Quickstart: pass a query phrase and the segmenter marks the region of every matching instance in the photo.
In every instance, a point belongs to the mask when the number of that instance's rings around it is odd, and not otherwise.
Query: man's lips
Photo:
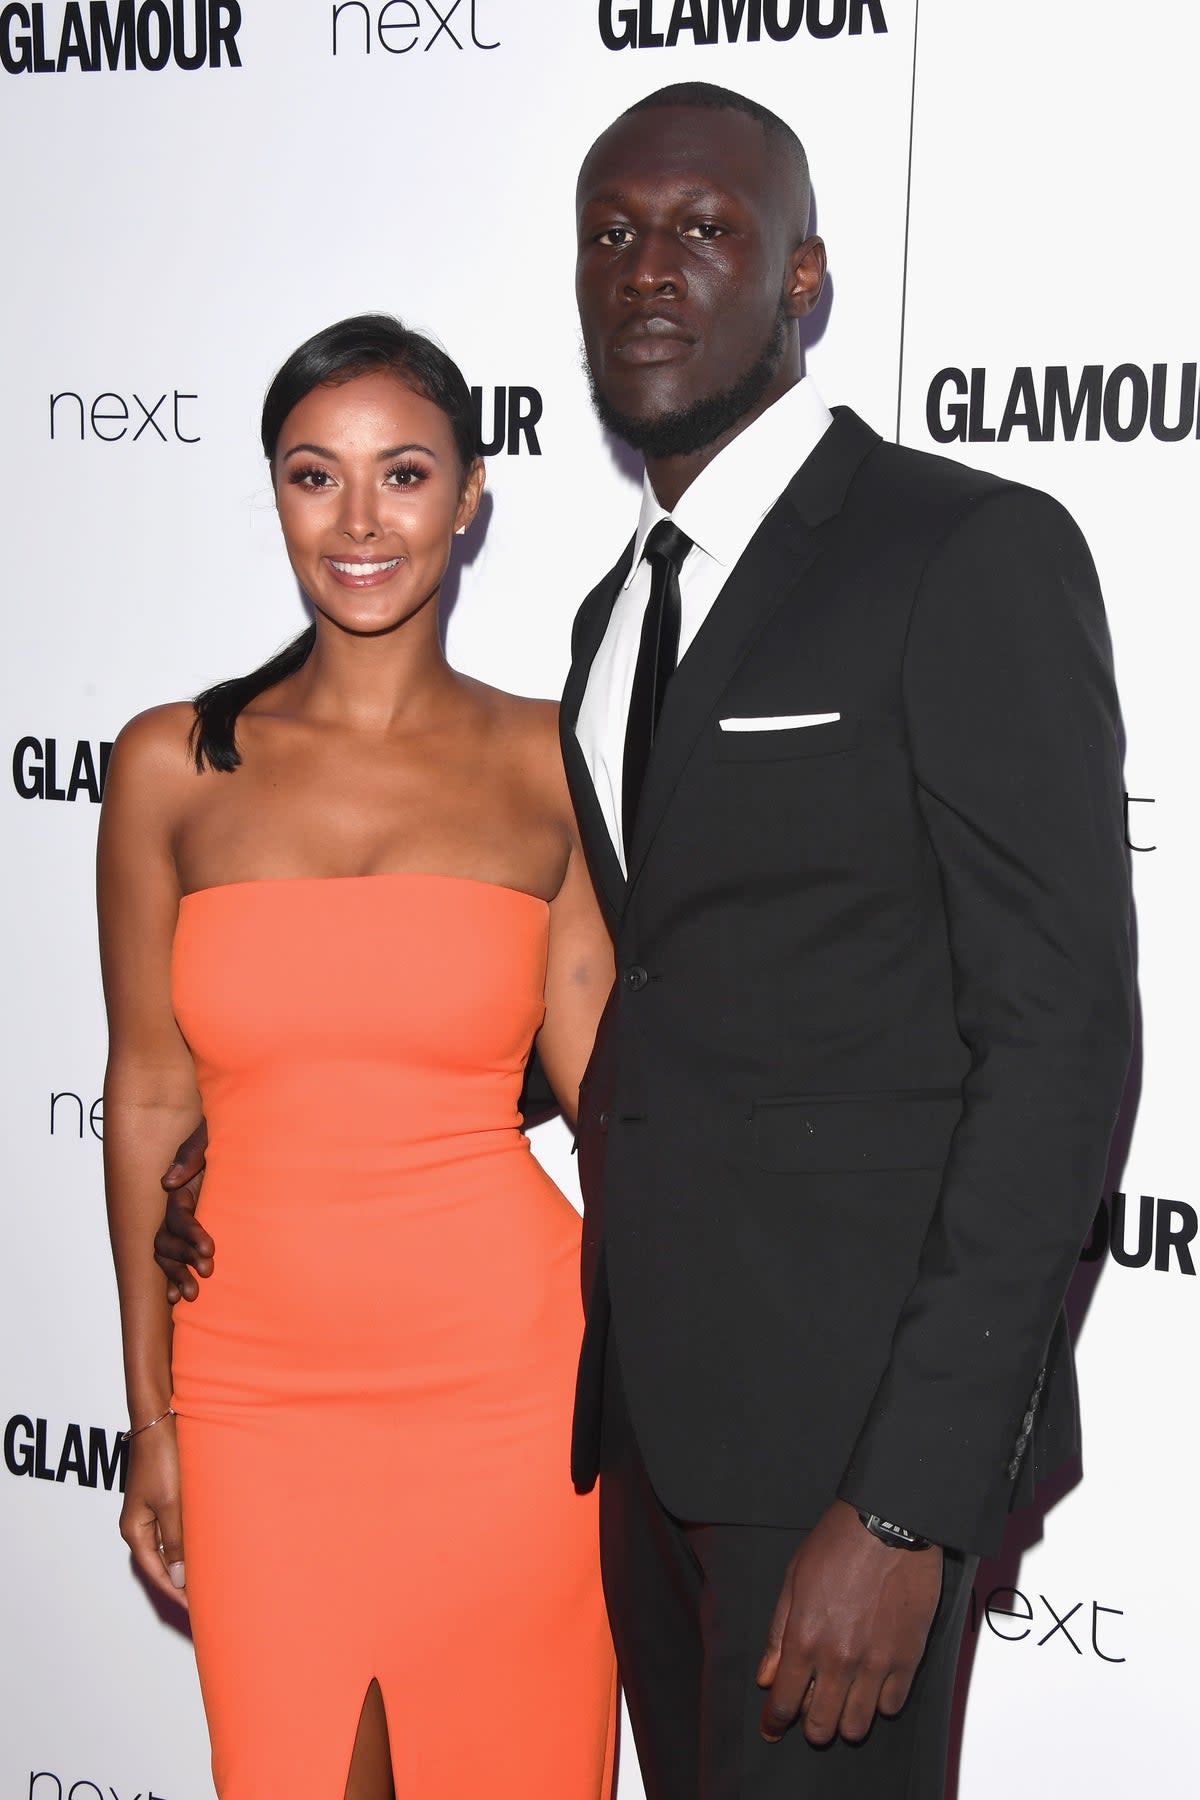
[[[610,340],[611,352],[625,362],[641,364],[675,360],[687,353],[696,341],[693,335],[673,319],[660,315],[641,315],[623,324]]]

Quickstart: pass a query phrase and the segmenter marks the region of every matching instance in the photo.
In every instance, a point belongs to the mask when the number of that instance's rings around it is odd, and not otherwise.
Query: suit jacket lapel
[[[838,408],[825,437],[797,472],[737,563],[669,686],[640,801],[626,887],[626,898],[639,876],[672,793],[700,735],[718,705],[722,692],[772,615],[794,593],[820,548],[819,527],[840,509],[853,474],[869,451],[881,440],[850,409]]]
[[[573,638],[571,663],[560,709],[560,736],[564,765],[583,845],[594,885],[613,932],[625,907],[626,880],[575,730],[592,665],[605,634],[611,613],[631,561],[633,542],[632,538],[616,565],[591,592],[580,609]]]

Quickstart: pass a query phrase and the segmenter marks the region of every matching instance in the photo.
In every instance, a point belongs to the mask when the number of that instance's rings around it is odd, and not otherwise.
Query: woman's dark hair
[[[264,453],[272,464],[280,431],[292,408],[318,385],[337,385],[374,370],[387,370],[445,414],[452,430],[464,477],[481,452],[476,407],[459,367],[435,342],[386,314],[365,314],[340,321],[315,334],[292,353],[273,378],[264,400],[260,429]],[[196,697],[191,749],[197,769],[234,770],[242,761],[236,743],[236,720],[247,705],[260,694],[302,668],[315,644],[316,626],[311,625],[253,673],[216,684]]]

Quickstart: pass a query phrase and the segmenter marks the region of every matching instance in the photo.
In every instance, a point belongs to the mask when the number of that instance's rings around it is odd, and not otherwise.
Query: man
[[[1099,1189],[1128,1056],[1131,987],[1117,714],[1102,606],[1087,549],[1066,513],[1042,494],[887,444],[847,409],[831,415],[802,373],[797,324],[820,296],[825,247],[809,234],[805,153],[783,121],[739,95],[693,83],[659,91],[620,117],[587,153],[579,179],[577,293],[595,400],[603,421],[645,454],[647,479],[635,539],[579,611],[562,717],[564,754],[592,870],[616,942],[618,977],[580,1098],[587,1311],[573,1454],[581,1488],[599,1477],[606,1592],[649,1800],[939,1797],[954,1665],[975,1556],[996,1550],[1013,1493],[1075,1447],[1073,1370],[1059,1310]]]

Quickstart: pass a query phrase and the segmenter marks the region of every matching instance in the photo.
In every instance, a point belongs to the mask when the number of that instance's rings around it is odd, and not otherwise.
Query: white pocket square
[[[813,714],[754,717],[732,717],[719,720],[720,730],[727,732],[761,732],[799,729],[838,722],[842,718],[839,711]]]

